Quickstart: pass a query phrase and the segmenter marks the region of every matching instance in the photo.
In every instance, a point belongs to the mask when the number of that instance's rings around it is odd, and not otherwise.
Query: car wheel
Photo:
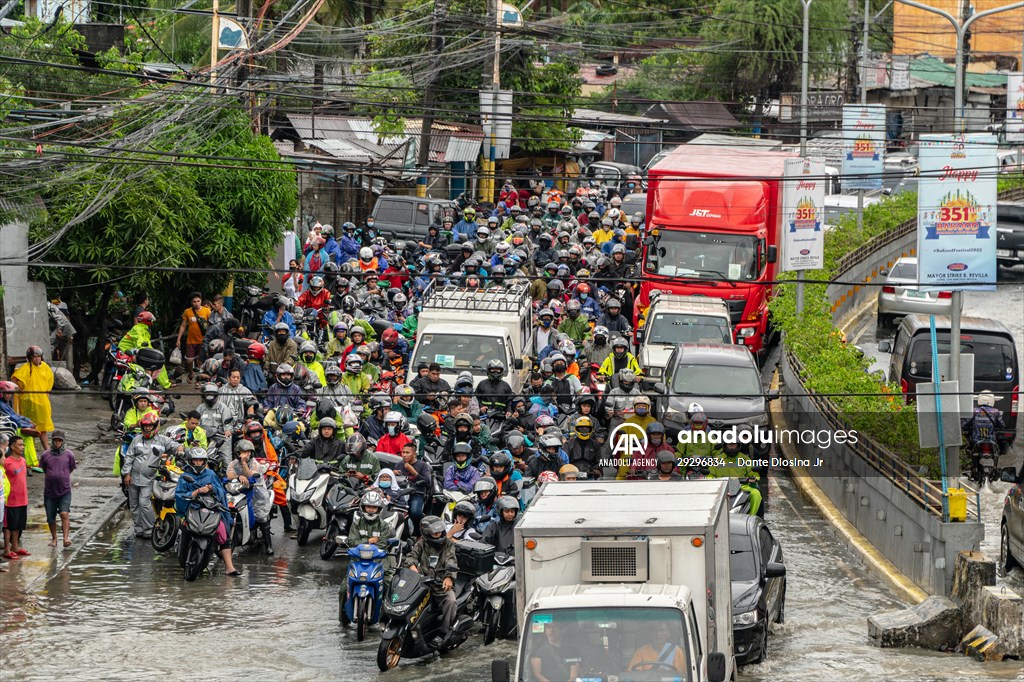
[[[1020,564],[1017,561],[1013,556],[1010,547],[1008,526],[1005,520],[1001,525],[1000,564],[1005,572],[1009,571]]]
[[[765,622],[761,637],[760,651],[759,652],[757,658],[752,661],[755,664],[759,664],[767,661],[768,655],[768,624]]]
[[[786,585],[785,580],[782,585],[780,603],[778,612],[775,621],[776,623],[783,624],[785,621],[785,612],[786,590]]]
[[[885,314],[879,313],[876,320],[877,328],[882,330],[886,329],[890,326],[891,320],[890,316]]]

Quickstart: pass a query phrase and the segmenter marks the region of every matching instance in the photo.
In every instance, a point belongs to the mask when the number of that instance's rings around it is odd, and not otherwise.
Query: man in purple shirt
[[[43,452],[40,458],[40,465],[44,472],[44,504],[51,537],[50,546],[57,546],[56,518],[59,512],[62,528],[64,549],[72,546],[69,538],[70,524],[69,517],[71,501],[71,473],[76,467],[74,453],[65,447],[65,432],[56,429],[51,436],[51,448]]]

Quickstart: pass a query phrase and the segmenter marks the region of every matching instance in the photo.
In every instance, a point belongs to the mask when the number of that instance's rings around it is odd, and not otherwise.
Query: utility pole
[[[800,118],[800,153],[801,157],[806,157],[807,125],[809,100],[808,99],[809,77],[809,12],[812,0],[801,0],[803,7],[803,38],[801,64],[801,95]],[[800,283],[797,290],[802,292]],[[798,298],[798,305],[803,301]],[[798,277],[802,277],[802,273],[798,273]]]
[[[956,34],[954,99],[954,133],[964,133],[965,68],[965,46],[967,33],[974,22],[986,17],[1024,7],[1024,1],[1022,1],[976,13],[968,17],[961,23],[950,13],[921,3],[914,0],[895,0],[902,3],[945,18],[952,26]],[[953,290],[952,295],[952,305],[950,331],[950,374],[953,380],[959,381],[961,361],[960,339],[963,296],[962,290]],[[951,487],[959,488],[960,471],[959,452],[959,445],[954,445],[947,459],[947,469]],[[963,4],[970,9],[967,0]]]
[[[489,87],[492,93],[490,127],[483,167],[484,171],[481,186],[480,197],[482,201],[489,202],[493,200],[496,187],[496,135],[498,100],[500,84],[501,0],[488,0],[487,8],[488,14],[488,23],[493,31],[493,49]]]
[[[424,95],[424,104],[417,162],[421,175],[417,178],[416,197],[427,197],[429,167],[429,156],[432,131],[435,93],[434,85],[438,69],[440,65],[440,55],[443,48],[443,42],[439,34],[439,27],[444,9],[438,0],[434,0],[434,5],[432,29],[430,41],[430,48],[433,63],[428,70],[429,74]]]
[[[217,76],[216,65],[218,60],[219,46],[220,23],[219,10],[219,0],[213,0],[212,13],[211,36],[210,59],[210,69],[209,82],[214,85]]]

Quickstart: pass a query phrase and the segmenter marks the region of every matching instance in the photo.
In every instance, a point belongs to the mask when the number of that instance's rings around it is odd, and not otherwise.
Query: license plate
[[[1010,257],[1014,254],[1011,250],[1006,249],[997,249],[996,252],[997,257]]]
[[[922,299],[928,299],[928,293],[914,290],[909,290],[905,292],[905,296],[909,298]]]

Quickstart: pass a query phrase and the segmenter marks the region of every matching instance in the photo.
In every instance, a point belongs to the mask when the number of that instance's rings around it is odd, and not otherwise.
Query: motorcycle
[[[249,477],[247,486],[238,478],[229,481],[225,484],[228,506],[233,518],[231,545],[232,549],[248,546],[262,546],[268,556],[273,554],[269,515],[272,504],[272,492],[268,490],[267,479],[261,475]]]
[[[442,514],[442,518],[445,523],[449,524],[453,522],[453,510],[456,504],[464,500],[468,500],[476,504],[476,499],[474,493],[464,493],[460,491],[442,490],[445,502]]]
[[[999,480],[999,465],[1000,449],[997,440],[990,438],[985,438],[971,444],[970,456],[971,458],[970,479],[978,484]]]
[[[258,328],[266,311],[273,307],[275,297],[271,295],[268,288],[261,288],[247,284],[244,288],[244,295],[241,299],[239,321],[241,326],[251,331]]]
[[[224,509],[212,493],[205,493],[197,496],[190,504],[186,516],[182,521],[181,530],[178,536],[177,553],[180,565],[184,572],[184,579],[189,582],[196,580],[209,564],[217,547],[216,534]],[[186,474],[182,474],[189,483],[195,480]]]
[[[495,554],[496,568],[490,572],[479,576],[474,581],[480,599],[479,618],[483,625],[485,645],[490,645],[497,637],[515,639],[517,631],[517,624],[515,608],[515,556],[507,554]]]
[[[101,390],[106,396],[112,410],[116,410],[119,396],[116,390],[129,370],[129,366],[134,363],[134,355],[120,350],[114,340],[107,351],[106,365]]]
[[[389,589],[390,595],[384,602],[382,619],[384,626],[377,652],[377,665],[382,672],[397,666],[403,656],[417,658],[454,649],[467,640],[475,622],[470,610],[476,604],[476,592],[472,578],[459,574],[453,585],[457,604],[457,615],[450,633],[442,632],[442,612],[431,597],[430,588],[436,581],[415,571],[403,568],[398,571]],[[448,634],[448,641],[439,649],[434,642]]]
[[[334,466],[319,464],[311,458],[300,458],[290,469],[287,496],[292,513],[298,515],[297,536],[298,546],[304,546],[308,541],[311,530],[328,527],[328,516],[324,504],[324,499],[332,481],[341,475]]]
[[[339,481],[329,488],[324,498],[324,504],[329,519],[326,530],[321,542],[320,555],[322,559],[329,560],[333,558],[339,546],[344,543],[354,516],[359,506],[361,484],[357,478],[347,478]]]
[[[379,623],[385,585],[384,562],[391,553],[396,553],[396,565],[401,563],[401,541],[396,538],[387,540],[388,552],[377,545],[364,543],[348,550],[349,562],[346,587],[340,593],[339,621],[346,626],[351,623],[356,624],[357,642],[365,639],[366,627]]]
[[[154,508],[155,520],[151,540],[152,547],[157,552],[162,553],[172,548],[178,535],[179,524],[175,508],[175,496],[178,480],[183,471],[170,455],[164,455],[157,467],[156,474],[152,483],[151,502]]]

